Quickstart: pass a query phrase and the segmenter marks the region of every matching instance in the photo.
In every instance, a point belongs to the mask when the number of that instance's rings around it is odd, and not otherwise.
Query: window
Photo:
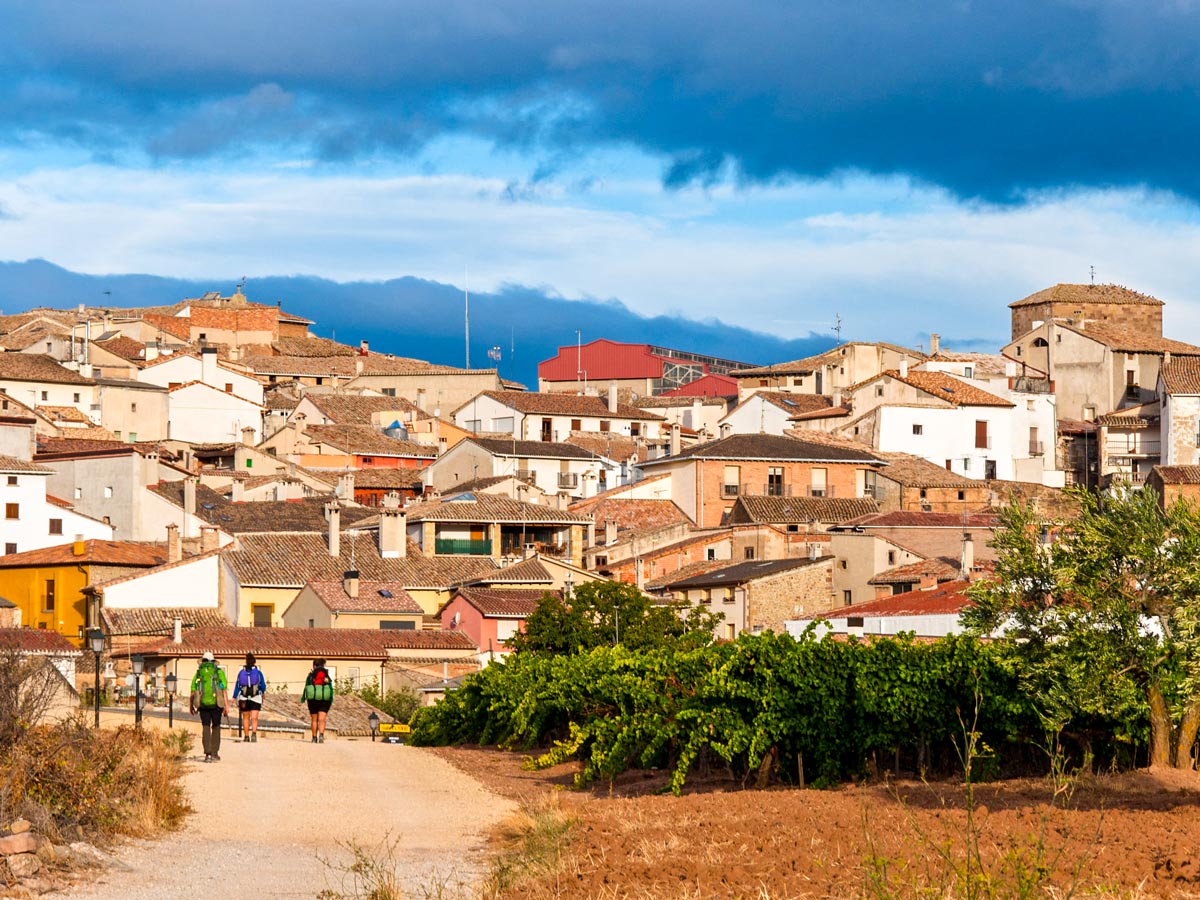
[[[1020,357],[1021,355],[1022,357],[1022,348],[1019,344],[1015,348],[1016,356]]]
[[[803,386],[803,381],[804,381],[803,377],[793,377],[792,381],[792,385],[798,387]]]
[[[973,378],[973,367],[969,366],[965,366],[963,371],[964,377],[969,378]]]
[[[740,474],[740,466],[734,465],[724,465],[723,489],[722,492],[724,497],[735,497],[739,494]]]
[[[882,385],[877,385],[875,389],[875,396],[880,398],[884,396],[884,389]]]
[[[848,565],[847,566],[847,561],[843,559],[839,561],[840,568],[844,570],[847,569]]]
[[[726,639],[733,640],[736,636],[736,625],[733,623],[725,623],[725,635]]]
[[[48,399],[48,391],[42,391],[41,394],[41,400],[43,401],[47,401]]]
[[[18,486],[18,476],[9,475],[7,478],[7,486]]]
[[[926,499],[927,495],[927,490],[924,488],[920,488],[919,495],[920,499]],[[949,468],[949,466],[946,467]]]
[[[199,340],[202,342],[207,340],[207,334],[205,333],[200,333],[199,336]]]
[[[611,432],[611,422],[608,420],[601,420],[599,424],[599,428],[600,432]]]
[[[706,549],[706,559],[710,561],[716,561],[716,548],[711,547]]]
[[[17,551],[17,543],[5,543],[5,554],[15,554]]]
[[[640,436],[641,428],[641,422],[634,422],[630,424],[630,434],[632,437],[636,437]]]
[[[392,397],[396,397],[396,388],[392,387],[387,388],[382,388],[381,393],[385,396]]]
[[[962,489],[957,492],[957,498],[960,502],[965,499],[965,493]]]
[[[511,416],[503,417],[493,418],[491,431],[501,433],[513,433],[515,426],[515,419]]]
[[[315,621],[313,618],[309,618],[311,619],[308,619],[308,623],[307,627],[311,629],[315,627]]]
[[[784,476],[782,467],[768,467],[767,496],[783,496],[783,482]]]
[[[81,393],[73,393],[73,402],[78,404],[81,400]]]
[[[843,603],[848,606],[852,604],[852,590],[843,590]]]
[[[912,424],[912,435],[923,435],[923,424]]]
[[[571,430],[577,432],[582,430],[582,423],[581,419],[571,419]]]
[[[133,443],[137,441],[137,432],[130,432],[128,436],[129,442]]]
[[[315,380],[315,384],[319,386],[319,385],[323,385],[323,377],[316,377]]]
[[[117,429],[114,433],[115,438],[119,440],[121,437],[121,431]]]
[[[470,419],[468,420],[464,420],[463,425],[466,430],[473,433],[479,433],[481,430],[481,420],[477,419]]]
[[[967,458],[963,458],[963,468],[963,472],[970,471],[970,463],[971,461],[969,457],[965,457]]]
[[[81,487],[74,487],[74,499],[81,499],[83,495]]]
[[[46,353],[48,354],[52,354],[52,342],[47,342],[46,345]]]
[[[864,628],[864,617],[859,616],[857,617],[847,617],[847,628]]]
[[[975,441],[974,446],[978,449],[985,449],[989,448],[990,444],[988,433],[988,422],[984,420],[977,420],[975,423]]]
[[[368,465],[373,464],[373,457],[365,456],[361,458],[364,465]]]
[[[599,555],[595,557],[594,565],[598,567],[607,566],[608,564],[608,557]]]
[[[45,594],[43,608],[43,612],[53,612],[55,609],[55,581],[52,579],[45,579]]]
[[[725,587],[722,599],[723,603],[734,603],[734,591],[733,587]]]
[[[787,524],[787,533],[799,533],[799,524]]]
[[[54,535],[63,535],[63,519],[50,518],[49,521],[49,534]]]
[[[710,604],[712,597],[712,593],[711,589],[705,588],[700,593],[700,602],[704,604]]]
[[[744,558],[747,560],[751,560],[755,559],[755,548],[748,546],[744,548]]]
[[[827,469],[823,467],[816,467],[811,470],[810,495],[816,497],[824,497],[829,495],[827,480]]]
[[[19,519],[19,503],[6,503],[5,506],[6,513],[5,518],[8,520],[15,520]]]
[[[111,485],[109,486],[105,486],[103,493],[104,498],[112,498],[114,494],[114,490]]]
[[[137,413],[137,404],[136,402],[132,402],[130,407],[130,411],[133,413]]]
[[[896,563],[896,550],[888,550],[887,553],[887,559],[888,565],[894,566]]]
[[[759,382],[759,386],[762,387],[767,387],[768,383],[767,379],[760,379]]]
[[[225,383],[224,388],[225,393],[233,393],[233,383]]]
[[[254,627],[271,627],[273,610],[273,604],[252,604],[251,608]]]

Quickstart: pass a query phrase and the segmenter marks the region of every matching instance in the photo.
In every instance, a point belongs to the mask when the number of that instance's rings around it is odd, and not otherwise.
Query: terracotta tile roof
[[[1100,425],[1112,428],[1144,429],[1153,426],[1157,426],[1160,420],[1160,403],[1156,400],[1147,403],[1114,411],[1097,417],[1096,422]]]
[[[82,652],[57,631],[46,629],[22,628],[0,628],[0,650],[37,654],[81,656]]]
[[[335,393],[326,394],[308,393],[304,397],[316,407],[330,420],[328,424],[343,425],[374,425],[373,417],[382,414],[388,414],[404,423],[406,414],[415,414],[418,419],[428,419],[433,418],[422,411],[413,403],[401,397],[374,396],[357,394]],[[388,421],[383,423],[385,427],[392,423]]]
[[[114,541],[94,539],[84,541],[84,553],[75,556],[73,542],[49,547],[0,556],[0,569],[37,566],[73,565],[77,564],[140,567],[149,567],[164,564],[168,558],[165,545],[145,542]]]
[[[0,455],[0,473],[7,474],[32,474],[47,475],[52,474],[52,470],[35,464],[31,461],[4,455]]]
[[[626,461],[640,454],[639,442],[631,437],[611,433],[595,432],[571,431],[565,442],[586,451],[590,455],[600,456],[619,462]]]
[[[486,617],[525,618],[533,612],[546,591],[538,589],[492,589],[472,587],[461,587],[457,593]]]
[[[144,361],[146,346],[145,344],[123,335],[117,335],[102,341],[94,341],[95,345],[122,358],[134,363],[139,363]]]
[[[252,652],[260,660],[275,658],[386,659],[390,649],[400,650],[461,651],[477,649],[471,640],[461,633],[437,630],[264,628],[224,626],[198,628],[185,632],[181,645],[166,641],[157,647],[157,655],[169,657],[197,657],[210,650],[219,658],[241,657]]]
[[[984,487],[983,482],[954,473],[930,461],[915,455],[897,452],[881,452],[877,453],[889,463],[888,467],[881,472],[879,476],[907,487],[923,488],[934,487],[942,488],[977,489]]]
[[[486,396],[523,414],[600,417],[604,419],[621,418],[645,421],[646,420],[660,421],[663,417],[645,411],[627,403],[618,402],[616,413],[609,413],[607,399],[597,396],[562,393],[547,393],[512,391],[485,391],[479,396]],[[461,405],[453,414],[469,407],[473,400]]]
[[[741,584],[765,577],[773,576],[784,572],[813,565],[832,562],[832,557],[827,556],[814,559],[807,558],[774,560],[759,560],[733,563],[705,573],[670,581],[667,586],[672,589]]]
[[[736,434],[686,448],[676,455],[642,462],[643,467],[690,458],[708,459],[790,461],[882,463],[880,459],[865,449],[854,449],[848,446],[827,444],[781,436],[765,434]]]
[[[1200,356],[1200,346],[1193,345],[1153,335],[1147,335],[1136,329],[1129,328],[1109,322],[1088,322],[1084,328],[1059,322],[1055,326],[1096,341],[1117,352],[1134,353],[1145,353],[1161,355],[1167,352],[1179,356]]]
[[[432,459],[438,455],[435,447],[389,437],[370,425],[307,425],[304,432],[311,440],[353,454],[398,457],[427,458]]]
[[[676,553],[685,548],[698,544],[702,545],[719,542],[728,538],[732,531],[723,527],[694,532],[688,537],[670,544],[639,552],[638,556],[644,559],[660,559]],[[622,559],[609,561],[609,569],[630,565],[634,560],[631,556]],[[724,560],[721,564],[727,564],[729,560]]]
[[[901,511],[892,511],[863,517],[842,523],[842,528],[857,527],[916,528],[994,528],[998,522],[998,516],[993,513],[971,513],[967,514]]]
[[[328,526],[324,507],[332,497],[308,497],[294,500],[233,502],[205,485],[198,485],[196,491],[196,516],[230,534],[306,531],[324,532]],[[149,489],[182,509],[184,502],[184,485],[181,481],[159,482]],[[339,516],[343,531],[350,529],[359,521],[376,514],[376,510],[364,507],[344,505]]]
[[[40,354],[10,353],[0,353],[0,380],[38,382],[87,385],[92,383],[77,373],[62,366],[50,356]]]
[[[72,406],[61,406],[37,405],[36,412],[52,422],[70,422],[83,424],[88,426],[93,425],[91,421],[83,412]]]
[[[1013,408],[1015,404],[954,376],[945,373],[914,370],[910,368],[906,377],[901,377],[899,370],[888,370],[877,376],[852,387],[851,390],[856,390],[881,378],[891,378],[904,383],[954,406],[977,406]]]
[[[342,344],[330,339],[310,335],[304,338],[294,338],[280,337],[271,344],[278,354],[282,356],[313,357],[358,356],[358,349],[348,345]]]
[[[294,410],[300,401],[301,397],[287,388],[275,388],[264,393],[264,406],[271,410]]]
[[[619,530],[663,527],[675,524],[691,524],[691,520],[672,500],[664,500],[602,497],[588,499],[571,505],[570,510],[580,515],[591,515],[596,523],[598,541],[602,538],[601,532],[608,522],[614,523]]]
[[[489,488],[511,480],[532,487],[536,487],[530,482],[517,478],[513,475],[499,475],[495,476],[483,477],[455,484],[452,490],[447,492],[446,496],[477,491],[485,491]]]
[[[1163,302],[1151,296],[1137,292],[1123,286],[1112,284],[1072,284],[1060,283],[1036,292],[1022,299],[1009,304],[1009,308],[1015,308],[1053,303],[1144,305],[1162,306]]]
[[[650,591],[663,590],[675,582],[695,576],[706,574],[715,570],[729,565],[730,560],[703,560],[685,565],[674,571],[645,581],[645,590]]]
[[[37,438],[37,457],[73,455],[110,451],[119,454],[139,452],[139,446],[112,438],[106,439],[99,439],[88,437],[74,437],[63,435],[53,437],[39,434]],[[66,429],[70,431],[85,431],[85,429]]]
[[[832,398],[822,394],[806,394],[759,390],[749,396],[735,407],[729,415],[745,406],[754,402],[766,402],[792,416],[826,412],[832,407]]]
[[[352,597],[346,593],[343,580],[309,581],[306,587],[312,590],[325,606],[335,613],[392,613],[423,614],[423,609],[400,584],[394,582],[359,580],[358,597]]]
[[[526,458],[543,458],[589,460],[593,458],[593,453],[578,446],[573,442],[549,442],[495,438],[470,437],[466,439],[482,448],[492,455],[503,457]]]
[[[1008,359],[1002,354],[971,352],[960,352],[945,350],[928,357],[926,362],[942,362],[971,363],[976,377],[982,374],[997,376],[1002,376],[1006,374]]]
[[[587,517],[544,505],[527,503],[499,495],[482,493],[465,495],[474,499],[455,499],[455,495],[448,495],[442,500],[429,501],[409,507],[408,522],[434,521],[451,522],[493,522],[509,524],[588,524],[591,520]]]
[[[355,358],[344,356],[270,356],[248,355],[240,361],[258,375],[279,375],[313,377],[331,377],[336,376],[345,378],[354,377],[356,373]]]
[[[51,329],[43,323],[31,323],[5,335],[0,338],[0,348],[9,351],[22,351],[50,337],[58,337],[64,335],[65,329]]]
[[[661,409],[665,408],[678,409],[691,409],[695,401],[699,400],[702,406],[709,407],[726,407],[728,403],[726,397],[697,396],[678,394],[668,392],[662,395],[643,397],[639,397],[631,404],[641,409]]]
[[[549,572],[537,557],[533,556],[503,568],[494,573],[479,579],[474,580],[472,584],[540,583],[550,584],[553,580]]]
[[[151,635],[155,634],[172,635],[176,616],[181,619],[184,629],[201,627],[226,626],[231,624],[219,610],[212,608],[161,607],[157,608],[123,609],[103,607],[101,613],[103,628],[107,635]]]
[[[261,409],[264,405],[232,392],[224,391],[215,386],[199,380],[192,380],[169,388],[168,393],[172,394],[181,391],[197,388],[218,393],[224,396],[230,396]]]
[[[1153,467],[1152,471],[1156,473],[1164,484],[1200,484],[1200,465],[1162,465]]]
[[[107,429],[97,426],[78,427],[74,426],[66,426],[59,431],[58,438],[67,441],[110,442],[121,443],[114,434]]]
[[[755,523],[776,524],[839,523],[878,512],[878,503],[872,498],[802,497],[740,496],[734,506],[729,519],[730,524]]]
[[[237,549],[224,549],[223,556],[243,586],[294,587],[298,590],[310,580],[339,580],[345,571],[354,568],[367,580],[399,583],[406,588],[444,588],[495,573],[498,568],[490,559],[470,556],[429,558],[411,555],[401,558],[381,558],[373,536],[363,535],[356,540],[343,532],[337,558],[328,553],[325,533],[307,532],[303,533],[255,533],[238,535]]]
[[[354,470],[355,488],[370,489],[375,490],[397,488],[411,489],[423,486],[423,468],[411,467],[367,467]]]
[[[886,348],[910,357],[915,360],[924,359],[925,355],[916,350],[884,342],[847,342],[822,353],[801,359],[764,366],[735,370],[729,373],[734,378],[756,377],[766,375],[781,375],[808,374],[821,367],[840,364],[843,357],[841,351],[845,348],[862,345]]]
[[[1160,369],[1166,392],[1170,394],[1195,394],[1200,395],[1200,358],[1193,356],[1187,356],[1181,357],[1173,356],[1168,360],[1164,361]]]
[[[790,417],[789,421],[799,422],[804,421],[812,421],[826,419],[848,417],[852,412],[852,408],[843,404],[842,406],[830,407],[797,414]]]
[[[965,594],[969,581],[950,581],[929,590],[916,590],[882,599],[835,609],[816,615],[802,617],[801,621],[817,619],[852,617],[878,617],[955,614],[973,603]]]
[[[939,583],[958,579],[961,574],[961,563],[946,557],[922,560],[887,570],[878,574],[869,580],[868,584],[900,584],[920,581],[923,576],[931,575],[936,577]]]

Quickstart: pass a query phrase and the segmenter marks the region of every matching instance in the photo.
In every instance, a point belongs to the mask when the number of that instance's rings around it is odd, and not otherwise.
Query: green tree
[[[597,581],[585,583],[575,588],[567,600],[550,593],[543,595],[534,612],[526,618],[524,630],[509,640],[515,650],[549,653],[570,653],[619,644],[636,651],[654,648],[678,641],[700,644],[710,641],[721,616],[675,601],[664,604],[643,593],[635,585],[619,582]]]
[[[997,553],[995,577],[975,584],[970,593],[976,605],[963,613],[967,626],[982,633],[1003,629],[1004,639],[1023,662],[1026,680],[1037,694],[1045,720],[1055,730],[1070,722],[1104,722],[1108,727],[1132,729],[1130,722],[1145,708],[1150,718],[1150,765],[1190,768],[1200,721],[1200,573],[1200,510],[1182,501],[1163,510],[1154,491],[1117,489],[1102,497],[1079,492],[1080,516],[1064,525],[1060,541],[1042,543],[1042,522],[1031,506],[1015,503],[1004,510],[994,543]]]

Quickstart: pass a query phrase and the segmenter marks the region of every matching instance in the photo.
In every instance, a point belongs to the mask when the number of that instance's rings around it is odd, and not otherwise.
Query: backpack
[[[243,669],[244,682],[241,686],[240,696],[247,699],[257,697],[260,692],[260,684],[261,674],[257,669],[247,670]]]
[[[333,697],[333,685],[326,670],[322,668],[314,671],[311,677],[311,683],[306,687],[304,699],[318,701],[331,701]]]
[[[223,690],[225,686],[223,673],[213,664],[202,664],[197,671],[193,684],[193,694],[198,696],[196,705],[202,707],[216,707],[218,703],[218,692]]]

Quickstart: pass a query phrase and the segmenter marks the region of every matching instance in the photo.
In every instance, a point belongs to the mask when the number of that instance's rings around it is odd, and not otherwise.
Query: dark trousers
[[[202,744],[205,755],[218,755],[221,741],[221,722],[224,711],[218,707],[207,708],[202,706],[199,710],[199,714],[202,725]]]

